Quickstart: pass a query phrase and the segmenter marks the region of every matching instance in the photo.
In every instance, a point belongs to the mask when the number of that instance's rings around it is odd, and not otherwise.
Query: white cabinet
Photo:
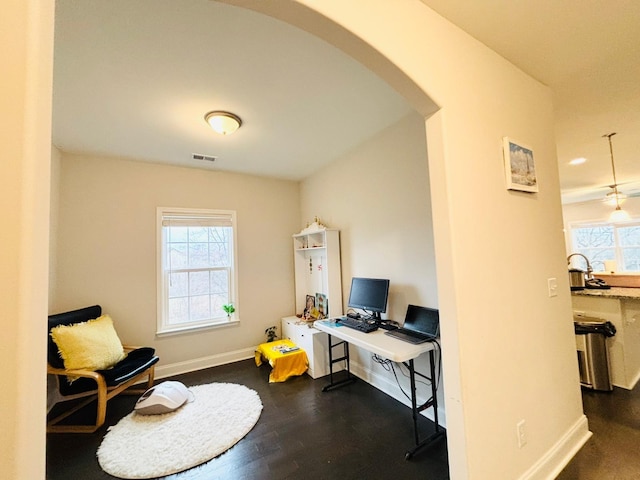
[[[293,316],[282,318],[282,336],[291,340],[300,347],[307,353],[309,364],[308,374],[314,379],[324,376],[328,374],[328,335],[314,328],[310,328],[306,323],[296,324],[301,321],[298,317]]]
[[[301,315],[305,310],[307,295],[315,298],[317,308],[322,308],[324,315],[334,317],[342,315],[342,292],[340,258],[340,248],[339,231],[331,229],[322,229],[309,233],[293,234],[296,314]],[[318,298],[326,297],[326,304],[318,305]]]

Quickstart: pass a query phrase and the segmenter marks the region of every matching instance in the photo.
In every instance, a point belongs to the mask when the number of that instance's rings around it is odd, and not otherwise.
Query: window
[[[236,220],[234,211],[174,209],[158,208],[157,218],[158,234],[158,333],[168,333],[229,323],[235,317],[228,317],[221,306],[233,303],[237,310],[236,265],[235,238]]]
[[[571,224],[571,237],[573,252],[584,254],[589,260],[594,272],[605,272],[604,260],[612,260],[616,262],[618,272],[635,273],[640,273],[640,220],[618,224],[601,223],[597,224]]]

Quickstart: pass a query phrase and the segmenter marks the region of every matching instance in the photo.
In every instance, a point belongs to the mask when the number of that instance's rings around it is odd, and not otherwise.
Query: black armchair
[[[93,306],[54,315],[48,316],[48,356],[47,373],[55,376],[59,392],[63,401],[89,397],[47,422],[47,432],[93,433],[105,423],[107,401],[121,393],[130,394],[141,394],[153,386],[155,365],[159,360],[153,348],[145,347],[140,348],[122,345],[127,356],[110,368],[103,370],[76,369],[72,370],[65,369],[65,364],[59,353],[59,349],[51,334],[53,328],[63,325],[71,325],[99,318],[103,313],[100,305]],[[97,409],[95,425],[78,425],[60,424],[60,422],[96,399],[97,397]],[[147,376],[143,389],[128,389],[133,385],[144,381]],[[76,380],[70,381],[70,377]]]

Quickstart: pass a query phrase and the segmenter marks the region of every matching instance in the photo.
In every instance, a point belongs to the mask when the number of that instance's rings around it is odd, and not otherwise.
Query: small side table
[[[290,340],[286,339],[260,344],[255,351],[255,361],[257,366],[262,365],[264,358],[268,361],[272,368],[269,378],[269,383],[282,382],[293,376],[302,375],[307,371],[308,363],[306,352]]]

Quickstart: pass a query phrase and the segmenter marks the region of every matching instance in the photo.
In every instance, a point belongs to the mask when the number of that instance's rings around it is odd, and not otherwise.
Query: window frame
[[[610,247],[602,247],[602,249],[610,249],[614,250],[615,257],[614,259],[618,267],[617,273],[622,275],[635,276],[640,276],[640,270],[621,270],[620,268],[624,263],[623,251],[627,248],[638,248],[636,247],[630,247],[621,245],[618,229],[631,226],[636,227],[640,227],[640,218],[633,218],[632,220],[624,222],[590,221],[583,221],[571,222],[569,225],[569,241],[572,253],[583,253],[575,246],[575,239],[574,230],[588,228],[611,227],[613,230],[613,241],[614,245]],[[594,268],[594,273],[609,273],[604,270],[601,271]]]
[[[238,269],[237,236],[237,216],[236,211],[228,210],[193,208],[157,207],[156,218],[157,264],[156,274],[157,280],[157,318],[156,335],[161,336],[227,326],[239,323]],[[235,306],[235,313],[231,316],[224,315],[203,320],[179,324],[171,324],[168,317],[169,291],[169,269],[165,265],[168,261],[166,250],[166,232],[163,222],[168,221],[168,217],[180,218],[184,221],[192,218],[194,224],[199,220],[211,221],[216,218],[223,218],[231,223],[231,259],[229,267],[229,302]],[[181,272],[193,272],[202,271],[203,267],[192,267],[171,269],[174,273]],[[205,267],[204,270],[218,270],[223,267]]]

